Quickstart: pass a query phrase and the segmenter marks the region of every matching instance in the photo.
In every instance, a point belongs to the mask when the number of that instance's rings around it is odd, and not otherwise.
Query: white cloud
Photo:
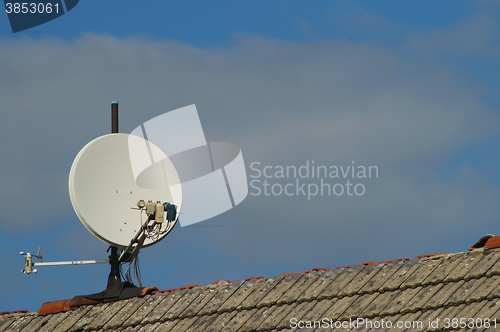
[[[495,15],[495,11],[487,12],[464,21],[457,25],[439,29],[437,28],[425,33],[417,33],[410,36],[409,39],[410,43],[422,52],[434,54],[437,52],[450,53],[461,56],[479,55],[489,57],[486,52],[491,52],[494,48],[498,53],[498,49],[495,45],[499,37],[498,15]]]

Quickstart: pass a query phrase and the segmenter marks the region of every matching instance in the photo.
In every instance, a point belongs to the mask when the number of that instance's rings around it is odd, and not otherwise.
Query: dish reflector
[[[175,168],[168,157],[155,145],[140,137],[124,134],[110,134],[96,138],[83,147],[76,157],[71,167],[69,179],[69,190],[71,202],[77,215],[86,228],[99,239],[113,246],[126,247],[137,232],[147,217],[137,207],[138,200],[167,202],[177,205],[177,217],[181,209],[182,201],[182,194],[179,188],[179,177]],[[148,158],[143,162],[150,165],[135,180],[132,164],[138,165],[131,157]],[[145,239],[144,246],[151,245],[164,238],[170,229],[153,240],[149,238]],[[144,151],[135,151],[135,149],[144,149]]]

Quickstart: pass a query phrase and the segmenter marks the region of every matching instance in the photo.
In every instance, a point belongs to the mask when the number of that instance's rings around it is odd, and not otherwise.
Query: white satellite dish
[[[175,191],[171,187],[179,183],[179,177],[173,165],[165,154],[156,146],[140,137],[124,134],[109,134],[96,138],[83,147],[76,157],[71,168],[69,178],[69,190],[71,202],[77,215],[86,228],[99,239],[113,246],[126,247],[130,245],[131,241],[140,230],[147,218],[144,209],[139,209],[137,204],[140,200],[147,201],[175,204],[177,208],[175,220],[171,221],[167,220],[167,212],[163,215],[163,220],[157,224],[158,232],[146,237],[142,246],[151,245],[164,238],[171,230],[175,224],[182,204],[182,195],[177,185]],[[133,155],[146,156],[155,156],[156,163],[150,162],[151,166],[139,175],[143,183],[151,184],[149,188],[139,187],[134,177],[130,155],[131,145],[136,149],[141,148],[145,150]],[[149,181],[144,181],[145,176]]]
[[[71,202],[77,215],[86,228],[99,239],[110,245],[110,259],[98,260],[79,260],[55,262],[42,262],[42,252],[41,247],[36,255],[28,252],[20,252],[25,258],[25,268],[21,271],[25,274],[37,273],[33,266],[78,265],[87,264],[109,263],[111,268],[106,289],[102,292],[83,296],[88,299],[95,300],[125,298],[142,294],[142,288],[138,288],[131,282],[130,267],[134,263],[137,278],[140,284],[137,261],[139,250],[143,247],[151,245],[163,239],[174,227],[178,219],[182,203],[182,192],[179,176],[173,164],[163,151],[154,144],[141,137],[118,133],[118,102],[113,101],[111,105],[113,133],[96,138],[83,147],[77,155],[70,170],[69,181],[69,190]],[[121,281],[120,264],[129,263],[125,282]],[[37,258],[40,262],[33,262],[33,257]]]

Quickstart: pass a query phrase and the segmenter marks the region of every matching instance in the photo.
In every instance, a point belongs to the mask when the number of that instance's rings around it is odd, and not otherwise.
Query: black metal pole
[[[118,101],[113,100],[111,103],[111,133],[118,133]]]
[[[118,248],[114,246],[111,246],[111,255],[109,256],[111,268],[107,283],[107,289],[109,289],[121,283],[120,270],[120,266],[118,259],[118,251],[117,253]]]
[[[117,284],[121,283],[120,272],[120,264],[118,258],[118,248],[114,246],[111,246],[111,253],[109,257],[110,261],[111,269],[108,279],[107,288],[109,288]],[[118,133],[118,101],[113,100],[111,103],[111,133]]]

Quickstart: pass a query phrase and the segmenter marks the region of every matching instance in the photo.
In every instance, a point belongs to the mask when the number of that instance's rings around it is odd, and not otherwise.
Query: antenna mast
[[[118,101],[114,100],[111,103],[111,133],[118,133]]]
[[[109,257],[109,264],[111,265],[111,269],[110,273],[108,277],[107,286],[106,290],[113,289],[117,287],[121,288],[120,286],[121,282],[120,271],[120,263],[118,259],[118,248],[115,246],[111,246],[108,250],[112,251]],[[118,133],[118,101],[114,100],[111,103],[111,133],[114,134]]]

